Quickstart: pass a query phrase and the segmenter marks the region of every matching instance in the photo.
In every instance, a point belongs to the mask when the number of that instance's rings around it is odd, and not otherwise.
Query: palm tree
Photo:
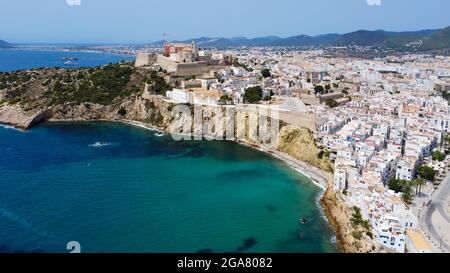
[[[420,197],[421,191],[422,185],[423,187],[426,183],[424,179],[420,177],[419,177],[417,178],[413,181],[415,186],[416,186],[416,195],[419,195]]]
[[[450,144],[450,136],[448,135],[444,135],[442,138],[440,145],[441,151],[449,142]]]

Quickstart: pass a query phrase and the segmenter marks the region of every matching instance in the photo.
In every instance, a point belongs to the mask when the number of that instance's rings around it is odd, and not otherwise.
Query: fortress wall
[[[177,64],[176,69],[176,76],[189,76],[196,75],[198,76],[204,74],[204,73],[209,71],[207,67],[207,64],[203,62],[198,62],[194,63],[187,63]]]
[[[149,53],[137,53],[136,58],[135,65],[136,67],[140,67],[153,64],[156,62],[156,58],[155,54]]]
[[[177,68],[177,64],[174,62],[169,58],[162,55],[157,55],[156,61],[158,65],[160,65],[162,69],[163,69],[170,73],[171,72],[176,72]]]

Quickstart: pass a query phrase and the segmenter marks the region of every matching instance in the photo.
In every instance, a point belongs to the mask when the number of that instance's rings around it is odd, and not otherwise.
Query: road
[[[450,172],[440,186],[434,193],[429,201],[430,203],[423,208],[421,221],[423,229],[430,240],[433,246],[443,252],[450,253],[450,210]]]

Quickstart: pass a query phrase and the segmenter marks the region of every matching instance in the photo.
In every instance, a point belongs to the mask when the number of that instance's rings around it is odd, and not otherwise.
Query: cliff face
[[[25,111],[20,108],[13,106],[7,105],[0,107],[0,123],[13,126],[24,130],[36,124],[46,120],[51,116],[51,109]]]
[[[299,160],[307,163],[327,172],[334,172],[331,163],[325,158],[319,159],[319,150],[316,145],[312,134],[308,129],[286,124],[277,120],[273,120],[269,117],[261,117],[258,113],[246,108],[236,108],[231,113],[229,108],[218,106],[202,106],[202,115],[194,115],[194,107],[189,105],[183,106],[191,113],[187,115],[172,115],[172,111],[177,105],[166,101],[162,96],[152,95],[145,91],[142,95],[137,95],[129,97],[111,105],[103,105],[86,102],[82,103],[64,103],[40,110],[24,112],[19,105],[5,105],[0,107],[0,123],[9,124],[24,129],[44,120],[123,120],[138,121],[168,132],[192,133],[196,135],[202,135],[206,137],[225,138],[242,142],[250,145],[263,146],[286,153]],[[272,126],[278,126],[278,130],[273,130]],[[192,126],[193,123],[202,125],[200,126]],[[225,128],[232,129],[227,131]]]
[[[335,193],[329,187],[321,200],[326,215],[329,220],[336,230],[337,243],[342,251],[348,253],[377,253],[385,251],[380,248],[379,244],[369,238],[370,237],[363,233],[360,239],[355,238],[352,233],[358,230],[350,222],[352,213],[350,208],[345,203],[339,193]]]
[[[301,128],[294,126],[288,125],[281,128],[279,144],[278,150],[288,154],[299,160],[307,163],[327,172],[332,173],[333,171],[333,166],[329,160],[324,157],[319,159],[319,150],[315,143],[312,133],[306,128]]]

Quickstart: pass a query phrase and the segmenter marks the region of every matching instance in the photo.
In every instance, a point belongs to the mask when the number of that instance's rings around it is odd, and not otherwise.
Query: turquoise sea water
[[[175,142],[168,136],[158,137],[151,131],[122,124],[97,122],[93,123],[53,123],[43,124],[26,132],[0,126],[0,252],[68,252],[65,247],[69,241],[79,241],[82,252],[333,252],[337,250],[331,240],[333,234],[320,212],[317,202],[320,191],[308,179],[294,171],[281,162],[263,153],[229,142]],[[93,66],[133,59],[133,57],[96,53],[18,50],[0,50],[0,71],[56,66],[67,67]],[[64,57],[79,58],[71,65],[64,65]],[[309,220],[306,225],[299,225],[300,217]]]
[[[187,141],[178,143],[167,136],[157,137],[153,131],[121,124],[103,122],[79,123],[46,123],[25,132],[0,126],[0,252],[30,251],[43,252],[68,252],[65,245],[70,241],[79,241],[82,252],[335,252],[335,246],[331,241],[333,234],[317,206],[317,198],[320,192],[310,181],[281,162],[261,152],[230,142]],[[304,226],[299,223],[299,218],[306,218],[308,222]]]
[[[0,72],[10,72],[10,71],[44,67],[55,67],[72,68],[103,65],[110,63],[116,63],[124,60],[129,61],[134,60],[133,56],[118,55],[101,53],[85,52],[75,52],[53,51],[22,50],[21,50],[0,50]],[[79,59],[71,62],[71,64],[66,64],[64,58],[75,58]]]

